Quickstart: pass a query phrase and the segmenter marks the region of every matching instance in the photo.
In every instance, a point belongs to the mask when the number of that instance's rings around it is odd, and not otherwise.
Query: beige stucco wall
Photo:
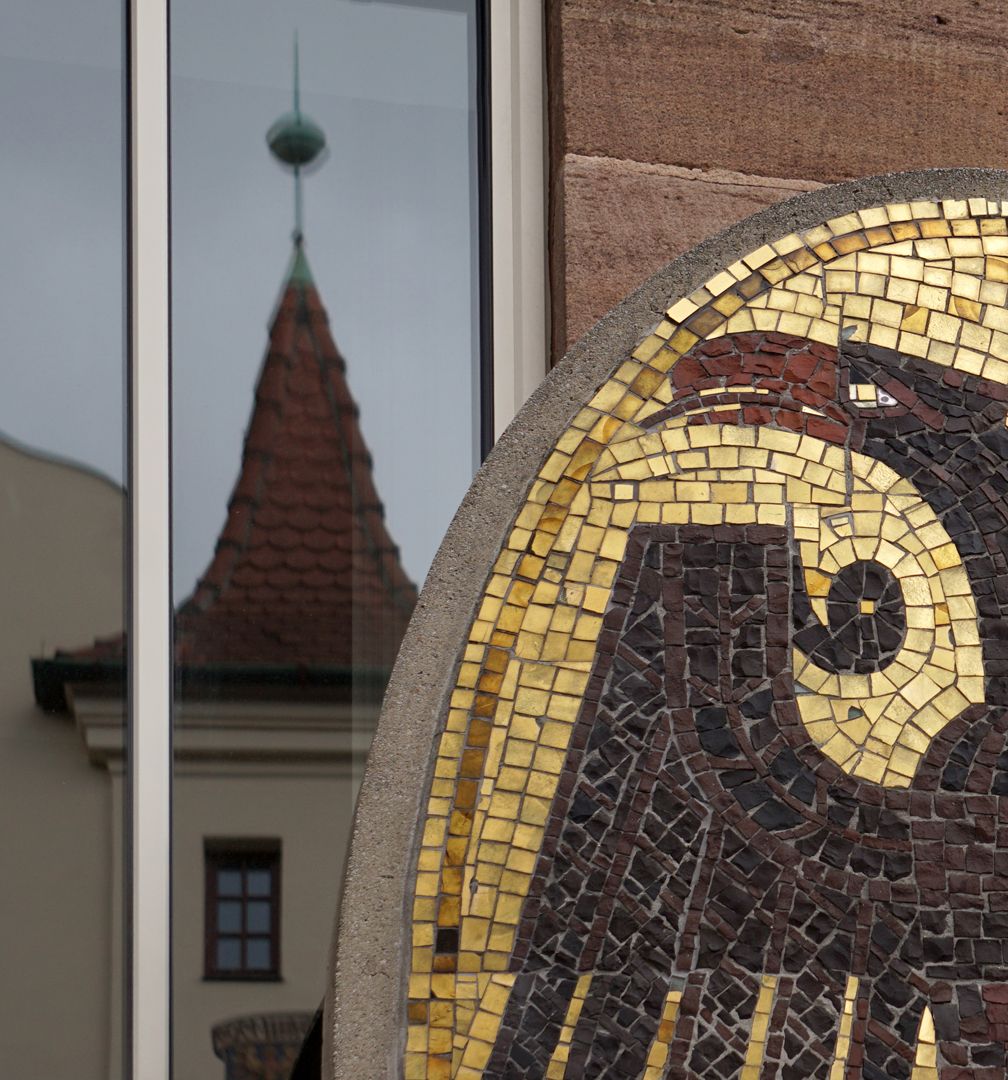
[[[11,1076],[100,1078],[110,1075],[108,974],[111,945],[111,793],[108,774],[89,766],[72,719],[44,714],[34,706],[30,659],[60,646],[88,643],[98,634],[116,633],[122,626],[122,492],[117,486],[98,476],[0,441],[0,565],[3,617],[0,621],[0,810],[5,824],[0,831],[0,916],[0,1056],[4,1073]]]
[[[0,442],[0,552],[4,617],[0,625],[0,803],[6,824],[0,831],[0,956],[0,1058],[5,1076],[116,1080],[121,1076],[121,947],[120,898],[122,793],[118,702],[77,698],[77,715],[46,715],[34,704],[30,660],[122,628],[122,490],[88,471]],[[212,1051],[211,1027],[222,1020],[255,1012],[314,1011],[322,997],[333,917],[356,791],[375,714],[374,706],[354,710],[352,719],[320,706],[280,707],[258,704],[187,712],[194,726],[177,735],[186,757],[177,763],[174,802],[174,1075],[181,1080],[221,1080],[225,1070]],[[203,980],[204,883],[203,841],[204,837],[281,837],[283,854],[281,983],[208,982]]]
[[[212,1052],[210,1028],[219,1021],[254,1012],[297,1011],[315,1012],[323,997],[330,935],[356,788],[349,770],[317,769],[305,766],[266,769],[249,765],[215,768],[211,775],[194,774],[183,765],[177,767],[173,812],[174,834],[173,870],[174,1060],[178,1080],[221,1080],[224,1068]],[[262,984],[203,980],[204,871],[203,840],[207,837],[281,837],[282,845],[281,944],[281,981]]]
[[[1003,7],[956,0],[925,6],[913,0],[859,0],[839,5],[821,0],[757,1],[741,6],[731,0],[547,0],[551,182],[551,274],[554,360],[618,301],[666,263],[698,242],[765,206],[822,183],[889,171],[947,166],[1003,166],[1008,157],[1008,128],[1003,88],[1008,72]]]
[[[173,1076],[179,1080],[223,1080],[225,1067],[213,1052],[212,1029],[223,1021],[270,1013],[313,1013],[321,1001],[347,843],[356,796],[377,717],[374,704],[202,698],[175,703],[173,735],[176,753],[173,796]],[[279,839],[282,853],[281,892],[281,980],[272,982],[204,980],[204,840]],[[114,895],[122,868],[122,843],[114,828],[122,815],[121,704],[79,692],[74,696],[74,710],[91,758],[102,763],[111,784],[111,878]],[[117,1046],[121,1029],[122,967],[114,933],[102,975],[108,982],[110,1040]]]

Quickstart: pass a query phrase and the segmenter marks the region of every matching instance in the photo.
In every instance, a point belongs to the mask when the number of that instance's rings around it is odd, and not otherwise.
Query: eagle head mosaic
[[[1004,1080],[1008,1028],[1008,203],[976,199],[875,205],[763,245],[670,305],[663,321],[585,402],[540,466],[489,576],[469,630],[433,757],[410,899],[412,958],[404,1009],[403,1075],[409,1080],[540,1078],[783,1080]]]

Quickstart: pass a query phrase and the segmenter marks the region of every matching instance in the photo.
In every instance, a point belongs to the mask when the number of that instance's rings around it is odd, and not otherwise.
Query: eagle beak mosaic
[[[1008,203],[977,198],[875,205],[766,243],[669,305],[665,318],[577,412],[535,476],[487,580],[460,657],[433,756],[409,899],[411,961],[403,1006],[402,1075],[409,1080],[738,1078],[742,1080],[1004,1078],[1008,1019],[1008,500]]]

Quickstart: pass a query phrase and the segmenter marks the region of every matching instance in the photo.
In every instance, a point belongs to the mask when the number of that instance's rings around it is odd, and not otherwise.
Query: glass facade
[[[222,1064],[237,1079],[240,1041],[269,1064],[262,1076],[285,1078],[324,989],[327,958],[356,793],[387,680],[429,563],[480,458],[485,390],[481,359],[478,32],[475,3],[257,3],[200,4],[177,0],[171,4],[173,501],[175,644],[173,844],[173,1070],[176,1077],[218,1076]],[[256,844],[272,837],[274,861]]]
[[[0,1039],[6,1067],[22,1075],[124,1078],[155,1059],[177,1077],[237,1077],[249,1051],[275,1063],[264,1076],[285,1076],[322,993],[354,801],[393,660],[435,550],[491,436],[484,89],[482,6],[473,0],[267,4],[170,4],[173,584],[172,1054],[135,1017],[143,989],[169,978],[155,947],[138,961],[129,944],[160,933],[136,913],[156,911],[140,882],[153,865],[167,866],[167,851],[137,846],[150,769],[132,775],[126,691],[130,681],[130,554],[144,542],[125,490],[141,453],[127,448],[128,395],[155,360],[137,318],[142,227],[156,216],[157,196],[138,199],[137,79],[141,4],[11,3],[4,18],[5,137],[5,210],[0,215],[7,362],[0,413],[0,541],[5,559],[0,792],[11,825],[3,831],[5,936]],[[125,73],[127,27],[132,25],[133,100]],[[134,709],[134,736],[157,719]],[[133,327],[132,385],[125,356],[128,328]]]
[[[87,4],[10,0],[2,16],[0,140],[6,149],[0,175],[0,320],[4,329],[3,392],[0,396],[0,559],[4,616],[0,637],[0,856],[4,869],[0,942],[0,1053],[5,1073],[27,1076],[119,1077],[122,1069],[124,680],[124,356],[123,9],[115,0]]]

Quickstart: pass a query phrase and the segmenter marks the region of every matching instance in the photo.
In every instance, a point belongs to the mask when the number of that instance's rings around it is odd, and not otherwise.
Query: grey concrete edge
[[[717,272],[762,244],[851,211],[897,201],[969,197],[1008,198],[1008,171],[954,168],[887,174],[825,187],[779,203],[712,237],[663,268],[614,309],[567,353],[509,426],[475,478],[451,524],[431,568],[408,629],[386,695],[357,806],[341,906],[331,952],[325,1019],[323,1070],[327,1080],[389,1080],[400,1076],[404,1027],[401,1018],[409,956],[407,901],[414,869],[418,825],[432,762],[432,749],[443,722],[461,648],[492,563],[544,457],[585,401],[656,325],[670,302],[693,291]]]

